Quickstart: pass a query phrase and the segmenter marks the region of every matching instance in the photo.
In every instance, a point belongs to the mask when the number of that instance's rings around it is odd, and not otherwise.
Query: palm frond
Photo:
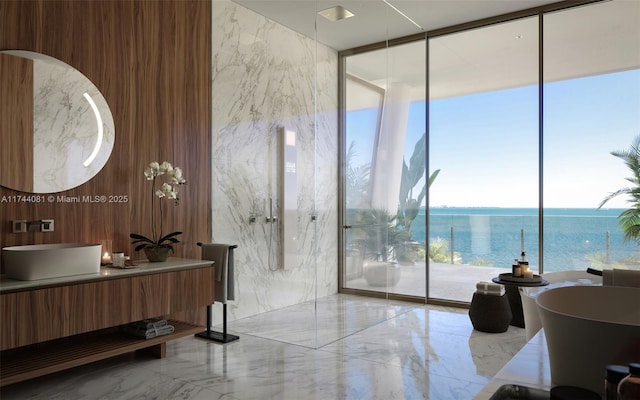
[[[624,242],[635,241],[640,245],[640,134],[633,139],[630,149],[612,151],[610,154],[621,159],[630,170],[633,176],[624,179],[629,182],[634,186],[622,188],[610,193],[603,199],[598,208],[600,208],[610,200],[621,195],[627,195],[631,198],[627,201],[632,204],[632,207],[622,212],[618,217],[618,222],[624,233]]]

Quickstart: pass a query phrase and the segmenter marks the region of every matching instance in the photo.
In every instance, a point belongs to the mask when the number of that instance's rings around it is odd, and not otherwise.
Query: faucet
[[[37,220],[27,221],[27,232],[39,231],[46,232],[50,232],[54,230],[54,221],[51,219],[47,219],[43,220]]]
[[[35,221],[27,221],[27,230],[28,232],[39,231],[41,226],[42,226],[42,220],[39,220]]]
[[[27,221],[27,231],[31,232],[40,230],[41,226],[43,225],[43,221],[41,220],[33,220],[31,221]]]

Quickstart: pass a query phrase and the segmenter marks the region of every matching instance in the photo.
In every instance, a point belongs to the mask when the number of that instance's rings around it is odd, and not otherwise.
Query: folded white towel
[[[477,290],[488,291],[494,291],[499,292],[505,289],[503,285],[490,282],[479,282],[475,285]]]
[[[478,294],[486,295],[501,296],[505,294],[505,291],[503,287],[501,290],[497,291],[491,290],[487,291],[478,289],[476,292]]]

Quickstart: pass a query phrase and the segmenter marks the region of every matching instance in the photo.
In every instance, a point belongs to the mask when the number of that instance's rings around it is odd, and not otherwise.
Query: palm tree
[[[366,199],[368,195],[370,182],[370,164],[366,163],[361,165],[353,165],[353,161],[356,154],[355,147],[355,143],[351,142],[349,146],[346,158],[346,204],[346,209],[359,208]]]
[[[420,207],[428,189],[436,178],[440,171],[439,169],[435,170],[430,176],[427,183],[423,185],[416,198],[414,199],[413,190],[425,174],[426,166],[426,133],[423,133],[422,137],[416,142],[413,153],[410,158],[408,166],[404,159],[403,164],[399,197],[398,222],[403,225],[406,231],[410,232],[412,222],[418,215]]]
[[[363,226],[364,238],[360,241],[364,249],[366,259],[381,261],[392,261],[396,259],[398,247],[408,240],[408,234],[397,221],[397,215],[390,212],[383,208],[362,209],[358,211],[358,217],[357,222]]]
[[[626,195],[630,196],[628,202],[632,204],[632,207],[622,212],[618,217],[619,223],[624,233],[624,241],[635,241],[640,245],[640,134],[633,139],[630,149],[624,150],[612,151],[610,154],[623,160],[625,164],[631,171],[633,176],[624,178],[633,185],[619,189],[609,194],[600,204],[598,208],[600,208],[610,200],[620,195]]]
[[[403,165],[399,195],[399,204],[397,214],[397,222],[406,233],[407,240],[403,243],[399,243],[396,248],[396,252],[399,260],[407,262],[413,262],[420,259],[420,250],[424,248],[424,244],[420,244],[412,241],[411,232],[411,227],[412,223],[419,213],[422,202],[426,195],[428,189],[436,178],[440,171],[439,169],[433,171],[428,180],[419,191],[417,186],[424,176],[426,168],[426,132],[421,137],[416,143],[412,154],[409,160],[409,166],[403,158]],[[416,189],[417,196],[414,197],[414,189]]]

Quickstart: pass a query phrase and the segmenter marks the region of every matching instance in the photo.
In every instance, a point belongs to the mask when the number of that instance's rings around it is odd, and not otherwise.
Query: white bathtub
[[[565,385],[581,387],[602,394],[604,393],[605,366],[611,364],[625,364],[640,361],[640,289],[636,288],[603,286],[573,286],[553,289],[540,293],[536,300],[546,339],[549,352],[552,386]]]
[[[538,312],[538,307],[535,301],[536,297],[542,292],[556,288],[568,286],[587,285],[596,285],[601,286],[603,281],[602,277],[583,271],[559,271],[542,274],[542,278],[548,281],[549,285],[545,286],[529,287],[519,287],[519,291],[521,298],[525,326],[526,340],[528,341],[543,327]]]

